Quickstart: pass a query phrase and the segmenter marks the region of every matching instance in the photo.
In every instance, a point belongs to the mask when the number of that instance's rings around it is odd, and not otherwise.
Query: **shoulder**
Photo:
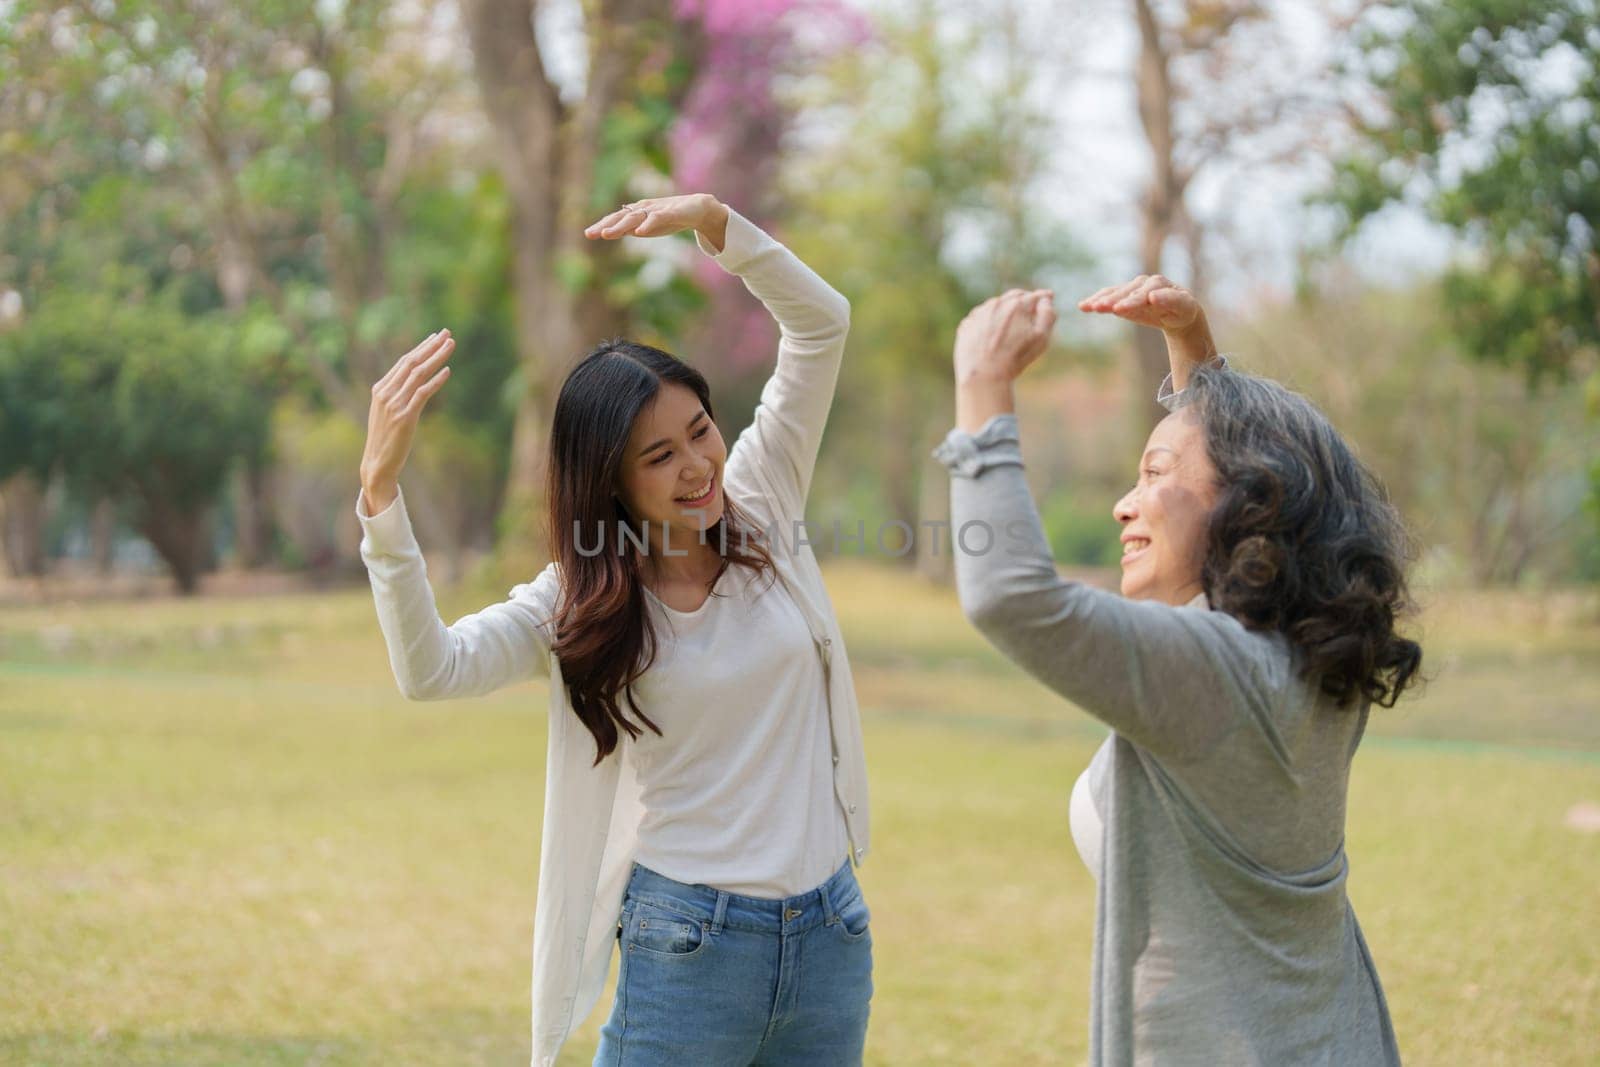
[[[530,581],[514,585],[507,596],[510,600],[533,611],[543,621],[553,619],[559,603],[562,585],[559,567],[553,561]]]
[[[1296,682],[1292,654],[1286,636],[1277,631],[1253,629],[1235,615],[1213,608],[1202,599],[1175,610],[1174,614],[1187,631],[1214,650],[1215,654],[1230,661],[1241,680],[1248,679],[1253,689],[1264,694],[1286,690]]]

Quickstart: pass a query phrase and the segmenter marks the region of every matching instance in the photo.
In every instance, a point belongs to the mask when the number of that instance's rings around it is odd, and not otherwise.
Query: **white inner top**
[[[1099,882],[1102,869],[1102,855],[1104,824],[1094,800],[1091,784],[1091,771],[1087,768],[1077,779],[1072,789],[1069,807],[1069,822],[1071,834],[1076,848],[1092,876]]]
[[[672,879],[753,897],[782,898],[812,890],[833,874],[848,855],[848,835],[835,793],[826,686],[822,663],[800,610],[771,573],[756,576],[746,567],[730,566],[714,585],[713,594],[694,612],[677,611],[646,591],[658,637],[657,659],[633,687],[639,705],[663,733],[647,731],[622,746],[640,781],[645,816],[639,827],[638,862]]]

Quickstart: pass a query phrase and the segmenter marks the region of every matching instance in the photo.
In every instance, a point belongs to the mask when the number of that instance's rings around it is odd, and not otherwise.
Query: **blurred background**
[[[1084,1058],[1093,889],[1066,837],[1066,792],[1102,733],[1007,665],[962,622],[936,538],[879,550],[869,531],[946,516],[948,477],[926,457],[953,422],[948,358],[956,324],[973,304],[1010,285],[1055,287],[1063,313],[1055,349],[1023,383],[1028,468],[1059,564],[1090,581],[1115,582],[1113,502],[1131,482],[1166,358],[1159,336],[1071,310],[1097,287],[1160,271],[1202,294],[1222,351],[1318,402],[1387,485],[1415,535],[1428,689],[1374,720],[1352,790],[1352,888],[1411,1063],[1593,1063],[1600,1049],[1600,419],[1600,12],[1593,0],[993,0],[260,0],[0,0],[0,1063],[512,1063],[526,1058],[527,964],[543,766],[543,694],[536,685],[441,709],[396,697],[363,577],[354,509],[370,385],[423,335],[447,325],[459,340],[451,382],[430,407],[402,482],[446,620],[498,598],[543,562],[542,485],[546,420],[567,367],[598,340],[621,334],[665,346],[708,373],[728,440],[745,425],[770,367],[776,334],[757,303],[684,240],[590,244],[581,227],[629,198],[707,190],[778,235],[853,302],[849,351],[810,503],[819,526],[867,524],[867,549],[825,563],[858,667],[881,841],[863,876],[874,904],[879,971],[872,1063],[1077,1063]]]

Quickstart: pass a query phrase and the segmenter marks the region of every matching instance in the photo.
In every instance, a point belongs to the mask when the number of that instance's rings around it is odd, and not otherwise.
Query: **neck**
[[[1183,606],[1187,604],[1204,591],[1203,584],[1197,580],[1174,591],[1166,601],[1173,606]]]
[[[698,530],[669,525],[650,524],[648,530],[650,549],[646,564],[646,572],[658,581],[684,581],[707,580],[721,564],[720,554],[709,538],[702,538]]]

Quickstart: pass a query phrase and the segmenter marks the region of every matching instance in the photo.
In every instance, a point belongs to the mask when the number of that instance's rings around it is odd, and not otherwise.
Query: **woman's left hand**
[[[1079,309],[1086,312],[1112,314],[1134,323],[1168,332],[1184,332],[1204,323],[1201,305],[1192,292],[1172,282],[1162,274],[1139,276],[1124,284],[1106,287],[1079,302]]]
[[[710,194],[689,194],[643,200],[625,205],[593,223],[584,230],[589,239],[616,240],[629,235],[644,237],[664,236],[687,230],[695,230],[719,253],[725,242],[728,208]]]

